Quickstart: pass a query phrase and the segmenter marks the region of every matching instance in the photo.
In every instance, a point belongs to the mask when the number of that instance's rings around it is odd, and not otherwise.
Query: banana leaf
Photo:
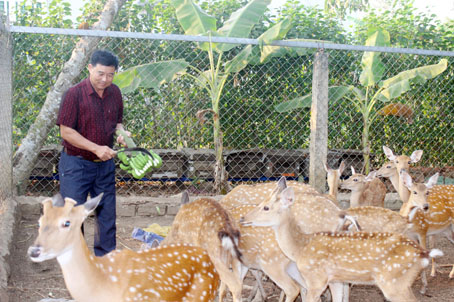
[[[364,52],[361,63],[363,70],[360,76],[360,82],[364,87],[372,86],[382,79],[385,69],[385,67],[381,61],[379,52]],[[384,30],[378,30],[368,38],[365,45],[368,46],[390,46],[390,37],[388,32]]]
[[[385,90],[381,91],[379,99],[383,101],[388,101],[401,95],[411,89],[411,84],[423,84],[428,80],[433,78],[437,76],[443,72],[447,69],[447,59],[442,59],[438,64],[428,65],[404,71],[391,78],[388,79],[381,82],[380,85]]]
[[[291,111],[296,109],[305,108],[310,108],[312,104],[312,95],[311,93],[304,96],[296,98],[286,102],[276,105],[275,108],[276,111],[281,113]],[[328,95],[330,103],[336,103],[346,95],[352,92],[353,87],[349,86],[332,86],[328,88]]]
[[[172,81],[177,76],[185,73],[185,71],[189,63],[183,60],[174,60],[170,61],[164,61],[158,62],[135,66],[117,74],[114,79],[114,84],[118,85],[124,94],[132,92],[140,87],[145,88],[152,88],[159,92],[159,88],[163,83]]]
[[[271,0],[251,0],[248,4],[234,12],[232,14],[230,17],[218,31],[220,35],[225,37],[244,38],[248,38],[252,29],[254,25],[258,23],[263,16],[268,6],[271,2]],[[225,52],[239,45],[237,44],[229,44],[223,43],[216,46],[217,51]]]

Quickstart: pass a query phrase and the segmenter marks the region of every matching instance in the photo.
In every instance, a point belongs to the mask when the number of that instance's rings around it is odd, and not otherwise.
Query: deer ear
[[[339,171],[339,176],[342,174],[345,168],[345,163],[346,162],[342,161],[338,169]]]
[[[94,198],[89,199],[85,202],[83,206],[84,206],[85,215],[87,216],[96,209],[102,198],[104,193],[102,193],[100,194]]]
[[[401,170],[400,175],[401,179],[406,187],[410,189],[410,188],[412,185],[412,179],[410,175],[404,170]]]
[[[294,191],[292,187],[291,187],[284,189],[281,194],[281,203],[283,207],[287,208],[293,204],[295,196]]]
[[[183,190],[181,199],[180,203],[181,205],[186,204],[190,202],[189,195],[190,194],[186,191],[184,191]]]
[[[352,175],[355,174],[356,174],[355,171],[354,167],[352,165],[351,168]]]
[[[279,180],[277,184],[278,188],[278,191],[281,191],[287,188],[286,178],[283,175]]]
[[[414,163],[418,162],[421,158],[423,154],[423,150],[417,150],[415,151],[414,151],[410,157],[412,163]]]
[[[385,154],[389,160],[394,161],[394,160],[396,157],[393,153],[391,149],[386,146],[383,146],[383,150]]]
[[[371,171],[367,176],[365,179],[367,181],[371,181],[375,179],[376,177],[377,171]]]
[[[431,188],[435,185],[436,185],[438,180],[439,174],[438,172],[436,173],[431,177],[429,179],[425,185],[426,185],[426,187],[430,189]]]
[[[62,197],[61,193],[58,193],[52,197],[52,205],[56,207],[62,207],[66,204],[65,203],[63,196]]]

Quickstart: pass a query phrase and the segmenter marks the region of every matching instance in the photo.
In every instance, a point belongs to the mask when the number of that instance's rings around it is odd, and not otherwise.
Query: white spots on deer
[[[208,302],[214,300],[219,280],[217,273],[206,252],[201,248],[188,245],[160,247],[139,252],[129,250],[115,251],[103,257],[93,257],[79,232],[83,221],[99,202],[101,197],[86,201],[85,205],[75,206],[75,202],[67,201],[64,207],[53,206],[51,200],[45,200],[44,214],[41,218],[41,227],[54,229],[53,239],[46,238],[48,232],[40,232],[34,246],[30,247],[29,254],[34,261],[43,261],[51,258],[46,255],[50,249],[53,255],[57,258],[62,270],[66,284],[71,295],[76,301],[106,301],[113,302],[136,301],[153,301],[157,299],[164,302],[189,300],[194,302],[196,297],[201,297],[199,301]],[[72,221],[71,228],[61,232],[61,215]],[[92,286],[96,286],[96,291],[89,290]],[[39,248],[40,253],[34,252]]]

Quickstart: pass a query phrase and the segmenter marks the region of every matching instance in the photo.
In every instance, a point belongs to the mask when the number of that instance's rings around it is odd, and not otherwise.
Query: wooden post
[[[7,283],[10,270],[8,259],[12,240],[15,217],[16,202],[13,198],[12,163],[12,65],[12,41],[5,16],[0,13],[0,109],[0,141],[1,145],[0,150],[0,301],[8,302]]]
[[[323,50],[319,50],[315,55],[312,88],[312,101],[310,125],[311,129],[310,142],[310,155],[309,178],[309,182],[315,189],[321,193],[326,192],[326,173],[323,167],[323,163],[326,163],[327,157],[328,135],[328,55],[323,52]]]

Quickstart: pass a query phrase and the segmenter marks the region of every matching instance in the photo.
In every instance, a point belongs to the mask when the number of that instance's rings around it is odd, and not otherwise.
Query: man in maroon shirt
[[[115,163],[113,159],[116,153],[113,149],[114,136],[116,129],[123,129],[122,121],[123,115],[123,103],[120,89],[112,83],[115,73],[118,68],[118,58],[111,52],[104,50],[98,50],[93,53],[88,67],[89,77],[71,88],[64,94],[57,120],[63,142],[63,149],[59,164],[60,191],[63,197],[70,197],[82,205],[86,200],[89,192],[91,197],[104,193],[103,197],[96,211],[94,250],[96,256],[102,256],[116,248],[116,225]],[[119,143],[124,144],[124,139],[120,136],[116,139]]]

